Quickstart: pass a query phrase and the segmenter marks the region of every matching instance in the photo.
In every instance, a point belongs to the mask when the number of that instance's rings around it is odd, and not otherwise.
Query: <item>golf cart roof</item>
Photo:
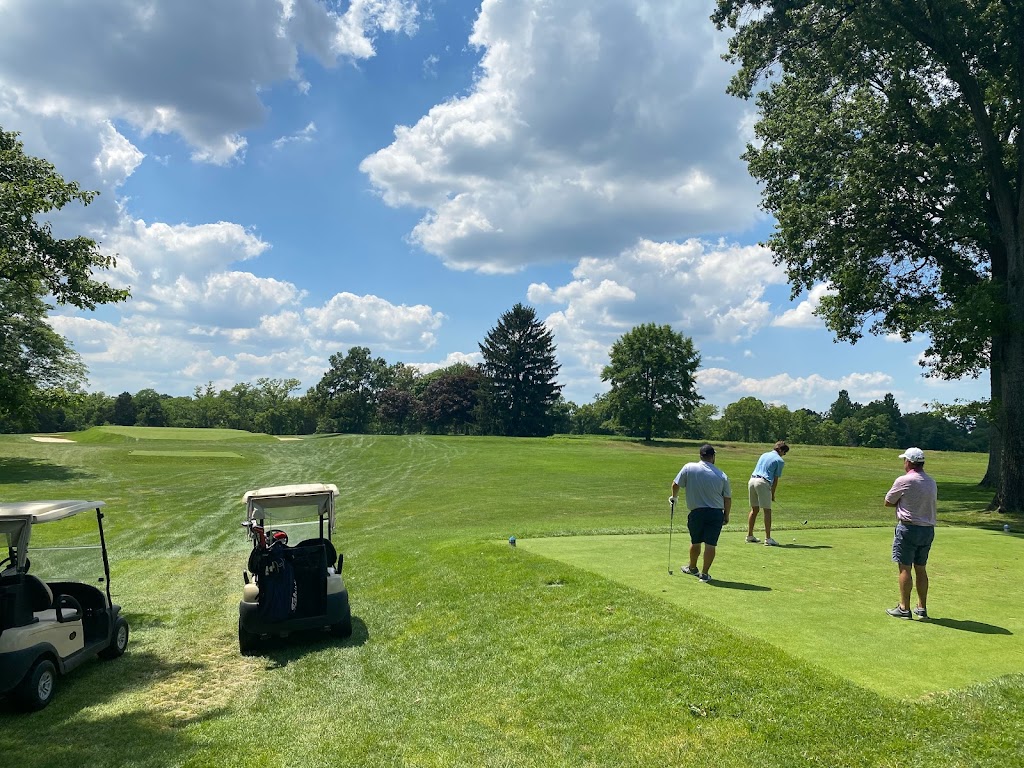
[[[0,520],[7,518],[17,518],[22,519],[30,517],[33,524],[60,520],[74,515],[84,511],[96,510],[105,506],[105,502],[99,501],[73,500],[45,500],[41,501],[9,502],[0,503]]]
[[[244,494],[243,499],[248,508],[268,509],[311,505],[326,510],[327,503],[331,501],[339,494],[336,484],[308,483],[264,488],[250,491]]]

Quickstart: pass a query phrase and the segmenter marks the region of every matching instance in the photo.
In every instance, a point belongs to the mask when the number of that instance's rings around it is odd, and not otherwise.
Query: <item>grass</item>
[[[894,694],[834,663],[822,663],[801,644],[856,649],[865,626],[882,633],[874,669],[906,666],[902,645],[913,631],[933,631],[937,642],[925,648],[937,664],[949,657],[942,636],[956,634],[965,654],[1021,635],[1007,617],[982,621],[1015,634],[986,634],[874,617],[895,598],[895,579],[886,540],[893,516],[880,502],[900,467],[896,452],[795,446],[779,489],[775,537],[846,537],[864,536],[856,557],[866,558],[862,619],[829,625],[830,644],[808,632],[778,632],[736,616],[728,601],[756,600],[758,593],[688,584],[666,574],[669,486],[680,465],[696,456],[695,442],[664,442],[649,446],[622,440],[338,436],[297,441],[257,438],[230,441],[240,459],[209,461],[193,455],[137,456],[137,450],[187,454],[221,447],[204,432],[124,434],[91,429],[68,444],[32,442],[27,436],[0,436],[0,496],[5,500],[84,497],[105,500],[113,567],[112,588],[133,626],[130,652],[115,662],[88,664],[62,680],[55,703],[41,713],[23,717],[0,705],[0,753],[23,766],[648,766],[653,765],[1006,766],[1024,751],[1024,662],[1019,659],[943,689]],[[354,615],[354,636],[344,643],[316,634],[273,645],[260,657],[238,656],[235,626],[247,545],[240,527],[242,493],[252,488],[306,481],[335,482],[341,490],[338,533]],[[962,527],[940,531],[939,543],[1001,527],[1004,518],[983,512],[989,496],[971,487],[984,470],[985,456],[934,453],[928,463],[941,485],[940,517]],[[747,474],[764,446],[721,445],[718,459],[742,499]],[[942,603],[965,588],[943,573],[937,548],[932,596],[939,617],[976,621],[968,606]],[[741,567],[741,557],[824,557],[828,550],[771,551],[723,546],[715,570]],[[529,551],[536,542],[594,555],[575,564]],[[637,541],[637,553],[605,563],[599,549],[612,537],[616,552]],[[777,581],[765,581],[777,603],[793,599]],[[1015,594],[1012,571],[991,598]],[[641,583],[648,562],[656,564],[659,582]],[[685,546],[677,515],[673,548]],[[998,541],[1020,548],[1021,538],[1010,536]],[[807,568],[808,585],[825,576]],[[524,543],[513,550],[506,542],[513,534]]]

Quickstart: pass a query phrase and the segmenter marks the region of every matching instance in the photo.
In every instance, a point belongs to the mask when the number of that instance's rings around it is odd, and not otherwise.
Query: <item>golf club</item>
[[[672,537],[674,518],[675,498],[670,496],[670,534],[668,552],[668,571],[669,575],[673,575],[673,571],[671,565],[671,551]]]

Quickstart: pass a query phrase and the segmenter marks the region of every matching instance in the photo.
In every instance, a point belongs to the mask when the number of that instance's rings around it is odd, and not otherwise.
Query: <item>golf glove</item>
[[[673,496],[669,496],[669,501],[671,505],[675,505],[677,498],[678,497]]]

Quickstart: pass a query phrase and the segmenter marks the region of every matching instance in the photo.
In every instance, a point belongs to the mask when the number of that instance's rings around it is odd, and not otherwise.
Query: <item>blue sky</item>
[[[87,313],[58,307],[50,323],[76,346],[89,368],[89,390],[114,394],[146,388],[181,396],[210,381],[218,389],[264,377],[297,378],[305,389],[321,379],[330,355],[360,344],[390,362],[407,362],[427,371],[456,362],[479,362],[478,344],[512,304],[527,302],[554,333],[565,397],[583,404],[607,388],[599,379],[611,343],[639,323],[667,324],[693,339],[702,357],[697,391],[720,408],[748,394],[772,403],[826,410],[841,388],[863,404],[892,392],[906,413],[931,402],[987,396],[987,379],[946,382],[926,378],[918,363],[927,342],[868,337],[856,345],[837,344],[812,311],[826,285],[791,300],[784,276],[761,245],[773,223],[758,209],[758,190],[738,156],[752,136],[753,105],[724,94],[731,67],[720,59],[726,38],[708,22],[713,0],[353,0],[213,0],[175,3],[137,0],[0,0],[0,127],[19,131],[29,153],[50,159],[64,176],[102,193],[90,207],[64,211],[54,222],[59,232],[94,236],[119,262],[103,279],[132,288],[130,302]]]

